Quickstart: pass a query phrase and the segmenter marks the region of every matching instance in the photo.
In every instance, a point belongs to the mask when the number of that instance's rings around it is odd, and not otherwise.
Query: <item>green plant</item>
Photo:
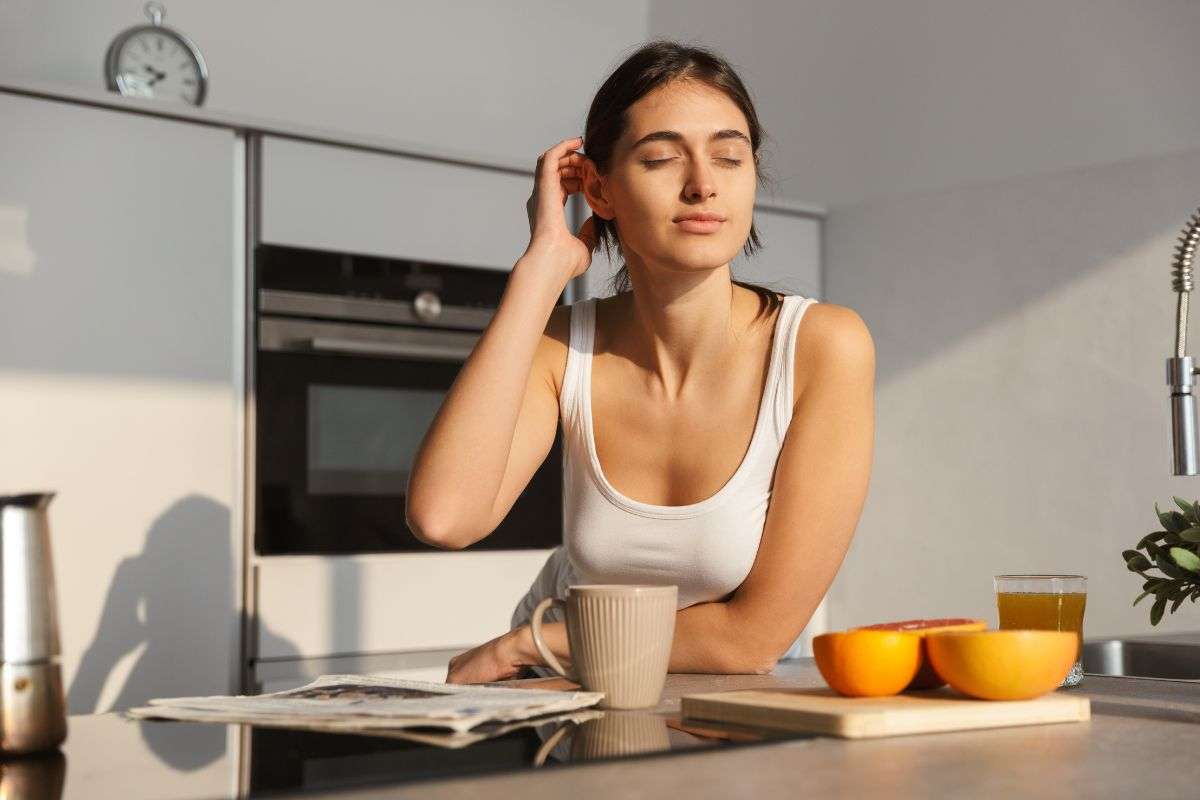
[[[1200,591],[1200,502],[1189,503],[1178,497],[1172,498],[1182,511],[1160,511],[1155,502],[1155,510],[1163,530],[1151,532],[1141,539],[1136,549],[1122,551],[1122,555],[1128,569],[1141,575],[1145,580],[1142,593],[1133,601],[1133,605],[1152,594],[1156,599],[1150,611],[1151,625],[1158,625],[1169,602],[1172,615],[1186,598],[1195,603]],[[1147,575],[1147,571],[1157,568],[1163,576]]]

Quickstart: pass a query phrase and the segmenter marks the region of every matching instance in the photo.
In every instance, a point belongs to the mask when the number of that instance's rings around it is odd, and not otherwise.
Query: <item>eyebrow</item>
[[[631,149],[635,149],[643,144],[654,141],[667,141],[678,142],[684,140],[682,134],[676,131],[666,130],[660,130],[648,134],[642,137],[633,144]],[[735,129],[721,129],[710,136],[710,141],[733,139],[739,139],[752,147],[752,143],[748,137],[740,131]]]

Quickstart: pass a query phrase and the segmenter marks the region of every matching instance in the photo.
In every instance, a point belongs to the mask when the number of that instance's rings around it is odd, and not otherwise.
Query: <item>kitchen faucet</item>
[[[1196,402],[1193,392],[1196,372],[1193,357],[1186,355],[1186,332],[1188,312],[1188,296],[1192,288],[1192,263],[1200,237],[1200,210],[1196,210],[1181,234],[1172,269],[1172,287],[1178,294],[1175,356],[1167,358],[1167,382],[1171,388],[1171,398],[1174,475],[1197,475]]]

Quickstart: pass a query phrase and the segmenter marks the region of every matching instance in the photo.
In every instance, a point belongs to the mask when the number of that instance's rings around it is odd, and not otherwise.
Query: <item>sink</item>
[[[1200,681],[1200,644],[1139,641],[1115,639],[1098,641],[1084,642],[1082,660],[1084,674],[1183,681]]]

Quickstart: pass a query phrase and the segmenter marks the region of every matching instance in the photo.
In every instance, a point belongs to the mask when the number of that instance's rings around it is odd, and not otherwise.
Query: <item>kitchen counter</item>
[[[333,785],[305,797],[368,798],[419,796],[433,798],[516,797],[522,798],[725,797],[1006,797],[1168,798],[1194,796],[1200,775],[1200,684],[1087,676],[1079,687],[1067,691],[1091,697],[1093,718],[1087,722],[944,733],[855,741],[816,737],[756,743],[699,751],[635,757],[454,779],[355,788]],[[250,769],[272,769],[261,757],[251,766],[245,727],[128,721],[116,714],[71,717],[69,738],[63,749],[67,761],[64,797],[158,797],[167,798],[236,797]],[[811,658],[780,662],[771,675],[670,675],[656,715],[678,715],[681,694],[767,687],[816,687],[824,685]],[[547,678],[508,683],[548,683]]]

